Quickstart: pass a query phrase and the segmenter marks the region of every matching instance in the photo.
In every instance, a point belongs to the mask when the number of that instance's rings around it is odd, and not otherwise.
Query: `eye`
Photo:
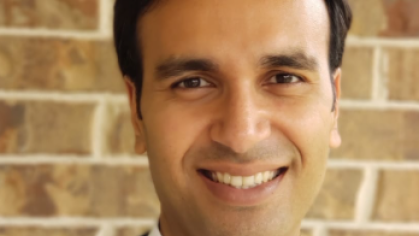
[[[271,83],[297,83],[302,81],[304,80],[300,77],[296,75],[288,74],[276,74],[270,78],[268,82]]]
[[[189,78],[176,83],[172,86],[175,88],[184,88],[188,89],[197,88],[207,87],[211,85],[210,83],[200,77],[191,77],[193,78]]]

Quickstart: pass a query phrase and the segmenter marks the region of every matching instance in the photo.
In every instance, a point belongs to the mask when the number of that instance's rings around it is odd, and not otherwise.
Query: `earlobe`
[[[132,122],[135,133],[135,149],[136,153],[140,154],[144,154],[146,151],[146,144],[144,134],[143,121],[139,119],[137,106],[138,106],[137,102],[138,102],[136,90],[136,87],[132,81],[129,77],[124,77],[124,80],[126,87],[128,95],[129,103],[131,114],[131,122]]]
[[[146,153],[147,149],[146,147],[146,143],[143,136],[142,135],[140,136],[136,136],[135,145],[135,151],[136,153],[141,155],[145,153]]]
[[[338,148],[341,144],[341,137],[338,130],[337,125],[336,125],[331,132],[330,137],[330,142],[329,144],[331,148]]]

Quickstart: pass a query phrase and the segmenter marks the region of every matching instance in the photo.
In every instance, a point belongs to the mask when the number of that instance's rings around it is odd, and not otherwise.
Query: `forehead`
[[[312,56],[327,58],[327,54],[329,35],[329,21],[326,6],[323,0],[166,0],[160,2],[140,19],[139,28],[143,58],[155,60],[162,60],[169,56],[190,56],[222,58],[226,60],[237,59],[238,54],[243,58],[259,57],[265,54],[286,52],[292,50],[302,51]]]

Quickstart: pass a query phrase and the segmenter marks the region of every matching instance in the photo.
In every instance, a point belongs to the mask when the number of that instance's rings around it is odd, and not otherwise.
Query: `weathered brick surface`
[[[399,36],[406,37],[419,36],[419,16],[417,13],[419,10],[419,2],[416,0],[383,0],[384,5],[386,10],[387,20],[387,24],[386,30],[382,31],[382,35],[387,36]]]
[[[24,102],[20,101],[0,101],[0,153],[19,153],[24,154],[35,153],[78,154],[86,154],[90,153],[91,131],[92,119],[94,106],[91,104],[70,104],[54,102],[35,102],[28,101]]]
[[[121,93],[125,91],[122,80],[122,77],[117,65],[116,57],[112,42],[102,41],[87,41],[35,38],[2,37],[0,39],[0,73],[0,88],[9,89],[35,90],[77,92],[82,91],[86,92],[91,91],[95,91]]]
[[[372,86],[373,68],[373,49],[368,47],[347,47],[343,58],[342,71],[343,71],[341,84],[342,88],[342,99],[370,99],[371,97]]]
[[[311,231],[309,230],[304,229],[300,231],[302,232],[301,233],[300,236],[312,236],[313,235]]]
[[[405,160],[415,161],[419,160],[419,136],[417,135],[419,132],[419,112],[396,110],[389,111],[375,110],[377,111],[352,109],[350,110],[341,110],[339,129],[343,141],[340,148],[332,150],[331,156],[335,158],[343,158],[359,160],[375,160],[379,161],[392,160],[402,161]]]
[[[419,71],[416,69],[419,64],[419,49],[411,49],[407,48],[403,49],[391,48],[387,48],[384,52],[388,59],[388,79],[389,95],[389,99],[394,100],[410,100],[419,101]]]
[[[0,166],[0,203],[0,215],[9,217],[26,216],[33,217],[66,216],[89,217],[157,217],[159,210],[159,204],[153,188],[148,170],[144,167],[120,166],[113,167],[96,165],[38,165],[34,166]]]
[[[362,178],[362,172],[358,170],[343,170],[337,169],[337,170],[328,170],[322,189],[313,206],[307,215],[307,218],[327,219],[342,220],[350,220],[354,218],[354,213],[356,197]]]
[[[360,0],[349,0],[349,3],[352,8],[354,16],[352,26],[349,34],[359,36],[375,36],[380,34],[385,28],[387,18],[385,6],[383,4],[383,0],[370,0],[366,1]]]
[[[375,208],[373,215],[374,220],[400,222],[419,222],[419,171],[415,171],[384,171],[381,173],[377,191],[377,196]]]
[[[96,229],[90,228],[52,228],[30,227],[0,227],[0,236],[95,236],[97,231]]]
[[[399,232],[401,233],[394,232],[374,231],[360,231],[362,230],[355,231],[335,230],[331,230],[328,235],[331,236],[418,236],[419,234],[417,233],[405,233]]]
[[[419,36],[419,16],[417,13],[419,10],[419,2],[416,0],[370,0],[366,1],[358,0],[349,0],[349,1],[354,13],[353,25],[350,31],[350,34],[358,36],[364,36],[395,37],[414,37]]]
[[[0,3],[0,27],[36,28],[65,29],[91,30],[97,28],[98,24],[98,0],[59,0],[37,1],[13,0],[2,0]]]
[[[109,153],[114,155],[121,154],[135,154],[134,148],[135,138],[135,134],[131,120],[131,116],[130,111],[128,105],[120,105],[116,106],[109,106],[109,116],[110,124],[107,141],[108,141],[106,148],[107,148]]]

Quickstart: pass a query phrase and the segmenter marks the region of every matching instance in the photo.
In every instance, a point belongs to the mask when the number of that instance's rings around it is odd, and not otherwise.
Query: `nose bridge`
[[[242,88],[231,92],[228,97],[225,117],[224,118],[225,128],[240,136],[254,133],[258,122],[257,119],[258,114],[260,111],[257,104],[256,98],[252,91],[246,86],[241,86]]]
[[[268,137],[270,133],[270,127],[269,122],[266,118],[263,106],[259,100],[258,95],[254,88],[248,84],[244,83],[236,86],[227,93],[223,102],[223,107],[221,117],[214,125],[213,129],[213,140],[227,146],[234,151],[238,153],[243,153],[247,151],[259,142]]]

